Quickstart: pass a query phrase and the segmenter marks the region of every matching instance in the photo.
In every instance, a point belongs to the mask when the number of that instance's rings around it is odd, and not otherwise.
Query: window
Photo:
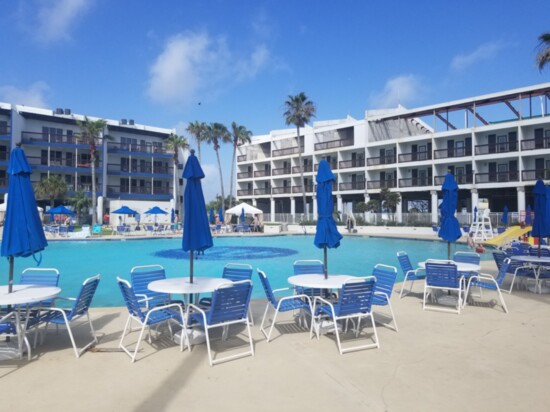
[[[3,120],[0,120],[0,134],[7,134],[8,132],[8,122]]]
[[[498,164],[498,181],[501,182],[506,182],[509,180],[508,171],[508,164]]]
[[[507,152],[508,150],[508,139],[507,135],[501,135],[497,137],[498,147],[498,152]]]

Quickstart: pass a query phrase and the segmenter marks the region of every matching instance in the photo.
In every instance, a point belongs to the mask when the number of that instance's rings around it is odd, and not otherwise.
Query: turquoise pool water
[[[92,306],[103,307],[124,305],[116,280],[117,275],[130,280],[130,268],[139,265],[159,264],[164,266],[168,277],[189,276],[189,257],[181,249],[181,239],[149,239],[145,240],[107,241],[51,241],[42,254],[41,267],[55,267],[59,269],[62,296],[75,297],[84,279],[99,273],[102,278]],[[214,239],[214,247],[206,251],[194,264],[194,276],[221,276],[224,264],[228,262],[247,263],[266,272],[274,289],[287,286],[286,278],[292,274],[292,263],[299,259],[323,259],[323,251],[313,246],[313,236],[295,235],[290,236],[256,237],[220,237]],[[408,252],[413,263],[431,258],[447,258],[447,244],[440,241],[423,241],[361,237],[345,237],[338,249],[328,249],[328,272],[364,276],[369,275],[375,264],[381,263],[398,267],[399,280],[402,276],[396,257],[396,251],[404,250]],[[36,266],[34,258],[15,258],[15,282],[19,280],[19,275],[24,268]],[[253,298],[264,298],[264,293],[255,273]],[[6,284],[8,269],[7,258],[0,262],[1,283]],[[453,244],[450,252],[467,249],[465,245]]]

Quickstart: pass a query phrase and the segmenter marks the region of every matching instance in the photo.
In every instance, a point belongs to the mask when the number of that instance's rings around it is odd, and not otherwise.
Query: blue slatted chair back
[[[376,278],[372,277],[368,277],[361,280],[351,280],[343,284],[338,303],[335,307],[335,313],[337,317],[360,313],[367,313],[371,311],[372,302],[376,283]]]
[[[427,261],[425,266],[426,268],[426,284],[429,286],[445,288],[453,288],[458,289],[460,286],[460,278],[455,264],[443,262],[433,262]]]
[[[252,291],[252,280],[241,280],[243,281],[229,283],[227,286],[223,285],[214,291],[213,295],[211,308],[207,313],[207,323],[210,325],[238,320],[247,319],[248,308]]]
[[[390,298],[394,287],[397,276],[397,269],[394,267],[381,264],[377,264],[374,268],[372,274],[376,279],[376,292],[381,292],[386,294],[388,299]],[[380,304],[378,297],[379,296],[375,296],[376,304]],[[379,297],[385,302],[385,297]]]
[[[507,253],[498,251],[494,251],[496,252],[493,252],[493,257],[496,265],[499,270],[503,264],[505,259],[509,258],[508,257]]]
[[[499,287],[501,286],[504,279],[509,269],[509,266],[511,261],[509,258],[505,258],[500,267],[499,268],[498,273],[496,279],[495,279]]]
[[[275,308],[277,305],[277,300],[275,297],[269,281],[265,273],[261,270],[257,269],[258,274],[267,299]]]
[[[530,247],[529,250],[529,255],[532,256],[539,256],[539,251],[541,257],[550,257],[550,250],[546,248],[540,248],[540,251],[537,245],[534,247]]]
[[[131,286],[129,282],[121,278],[117,277],[117,282],[119,286],[124,300],[130,315],[134,316],[138,318],[143,322],[145,321],[145,315],[142,311],[134,290]]]
[[[252,277],[253,269],[251,265],[245,264],[229,263],[224,266],[222,277],[226,279],[230,280],[234,282],[244,280],[250,280]]]
[[[455,262],[468,263],[479,265],[481,260],[479,254],[471,252],[460,252],[460,251],[455,253],[453,259]]]
[[[67,316],[68,320],[72,320],[74,317],[79,316],[85,314],[88,310],[90,306],[98,286],[100,279],[100,275],[96,275],[85,280],[70,312]]]
[[[294,262],[293,267],[294,275],[311,274],[324,274],[324,264],[319,260],[299,260]]]
[[[28,268],[22,272],[19,284],[29,285],[50,286],[58,287],[59,279],[59,271],[54,268]]]
[[[163,266],[159,265],[147,265],[145,266],[136,266],[131,269],[131,281],[133,286],[133,290],[136,295],[145,295],[151,299],[157,298],[165,300],[169,300],[169,295],[165,293],[151,291],[148,287],[149,283],[153,282],[153,281],[166,279],[166,275]]]
[[[411,271],[415,271],[410,261],[408,254],[404,251],[399,251],[398,253],[397,251],[397,256],[403,275],[407,274],[407,272]]]

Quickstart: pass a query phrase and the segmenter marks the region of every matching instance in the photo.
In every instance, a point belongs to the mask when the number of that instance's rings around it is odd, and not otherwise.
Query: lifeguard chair
[[[478,210],[474,220],[470,228],[470,233],[473,233],[473,238],[474,242],[480,242],[488,240],[493,238],[493,231],[491,222],[490,217],[490,213],[489,204],[487,199],[480,199],[477,208]]]

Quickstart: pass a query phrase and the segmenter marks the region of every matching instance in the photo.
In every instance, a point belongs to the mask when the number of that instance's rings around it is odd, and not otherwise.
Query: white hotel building
[[[337,209],[342,213],[355,212],[355,204],[379,197],[382,187],[400,193],[402,200],[396,212],[397,222],[413,207],[420,208],[430,213],[432,222],[438,222],[438,202],[441,197],[441,186],[448,169],[453,173],[459,185],[458,210],[472,211],[481,199],[488,199],[491,212],[501,212],[506,205],[510,212],[524,212],[528,204],[533,207],[532,190],[537,178],[550,179],[550,115],[548,105],[550,97],[550,82],[533,86],[418,108],[366,111],[364,119],[358,120],[349,117],[341,120],[316,122],[300,130],[301,136],[297,140],[295,128],[273,131],[266,135],[254,137],[251,143],[238,147],[237,170],[237,197],[239,201],[249,202],[264,211],[267,220],[283,220],[281,214],[288,214],[291,221],[298,221],[304,210],[300,177],[299,150],[302,154],[308,209],[317,218],[315,195],[315,177],[318,164],[323,158],[329,162],[336,179],[333,189]]]

